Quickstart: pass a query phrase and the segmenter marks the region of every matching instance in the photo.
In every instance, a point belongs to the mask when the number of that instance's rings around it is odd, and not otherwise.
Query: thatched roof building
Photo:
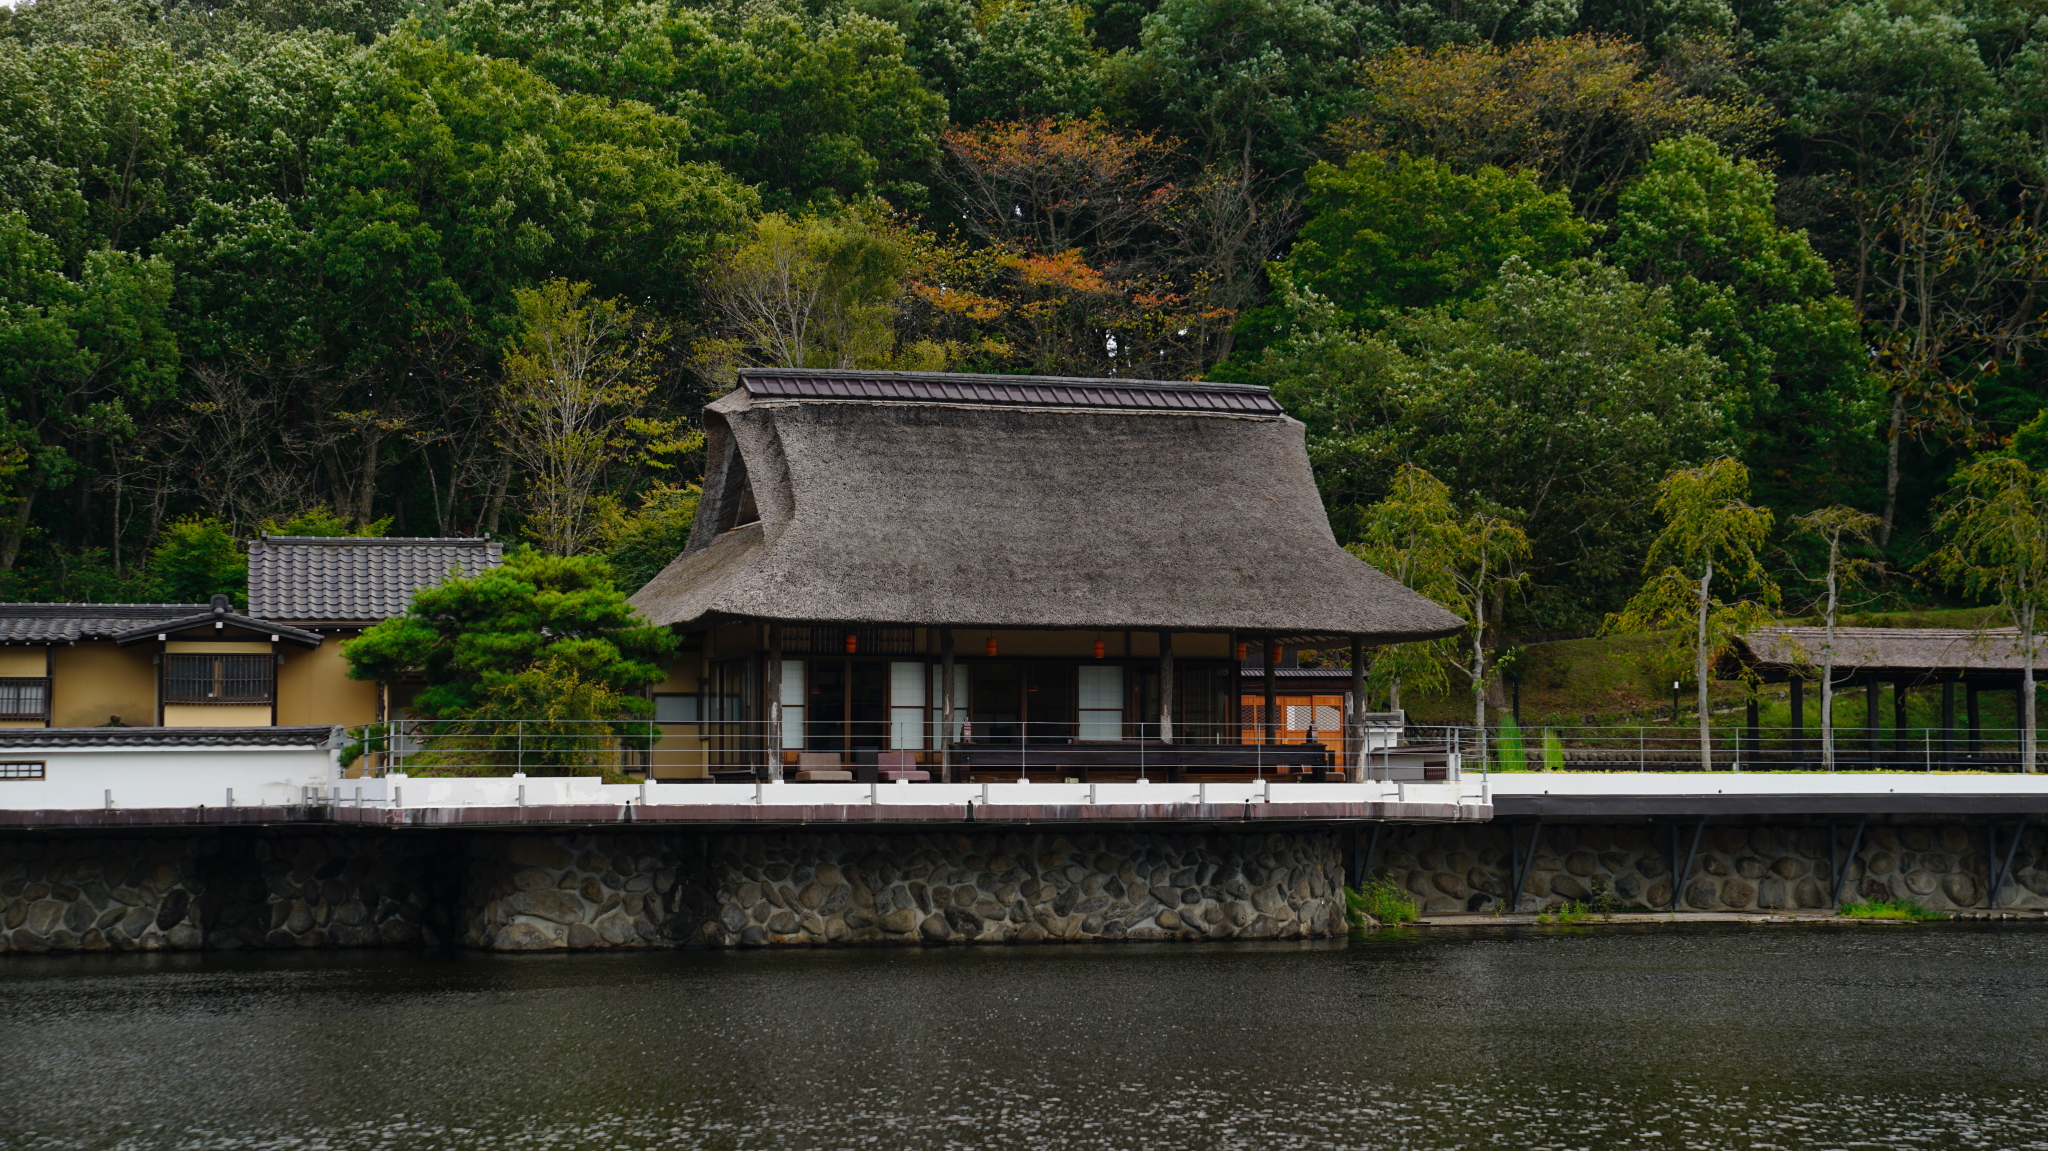
[[[1303,639],[1346,636],[1382,644],[1445,636],[1463,628],[1457,617],[1345,552],[1333,538],[1311,474],[1302,424],[1286,416],[1263,388],[1237,385],[778,369],[743,372],[740,387],[707,409],[709,469],[689,548],[632,598],[651,621],[693,631],[740,619],[839,624],[1043,629],[1163,629]]]

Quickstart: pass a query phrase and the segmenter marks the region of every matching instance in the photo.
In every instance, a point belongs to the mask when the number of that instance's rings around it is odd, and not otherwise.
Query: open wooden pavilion
[[[1117,778],[1335,767],[1340,732],[1286,745],[1271,725],[1247,735],[1239,717],[1240,661],[1291,645],[1349,646],[1361,656],[1370,646],[1451,635],[1464,626],[1454,615],[1347,553],[1334,539],[1312,477],[1302,430],[1261,387],[1177,382],[769,369],[743,372],[739,387],[707,408],[708,472],[689,547],[632,598],[643,615],[682,634],[685,654],[656,701],[672,717],[695,716],[718,754],[707,765],[823,779],[869,767],[896,776]]]
[[[2018,741],[2020,731],[1985,732],[1980,699],[1986,692],[2021,692],[2024,655],[2016,629],[1931,629],[1836,627],[1832,636],[1821,626],[1760,629],[1737,639],[1722,674],[1732,677],[1746,668],[1764,681],[1789,684],[1790,730],[1776,749],[1757,728],[1755,704],[1750,705],[1749,746],[1768,756],[1773,750],[1799,763],[1819,759],[1819,743],[1808,735],[1808,687],[1830,663],[1836,696],[1860,691],[1865,698],[1865,723],[1860,731],[1838,729],[1839,758],[1856,765],[1912,766],[1933,758],[1942,766],[2003,765],[2017,758],[1994,745]],[[1908,703],[1915,692],[1938,693],[1940,713],[1936,726],[1915,728],[1908,724]],[[1883,697],[1888,686],[1891,699],[1890,733],[1885,733]]]

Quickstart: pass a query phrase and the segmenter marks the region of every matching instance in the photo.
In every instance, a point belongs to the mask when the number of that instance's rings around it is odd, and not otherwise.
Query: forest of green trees
[[[0,22],[0,597],[42,600],[190,599],[233,577],[235,540],[265,529],[522,538],[553,554],[608,553],[630,588],[686,537],[701,453],[695,414],[747,364],[1200,378],[1265,383],[1301,420],[1339,538],[1359,544],[1404,464],[1427,472],[1463,513],[1502,517],[1527,535],[1504,621],[1516,633],[1586,630],[1629,600],[1655,533],[1658,486],[1673,470],[1733,456],[1780,527],[1767,563],[1794,570],[1826,547],[1784,525],[1837,505],[1878,516],[1872,546],[1896,573],[1920,569],[1938,500],[1958,465],[1989,450],[2048,465],[2042,286],[2048,283],[2048,0],[312,0],[26,0]],[[1933,600],[1958,589],[1902,582],[1898,593]]]

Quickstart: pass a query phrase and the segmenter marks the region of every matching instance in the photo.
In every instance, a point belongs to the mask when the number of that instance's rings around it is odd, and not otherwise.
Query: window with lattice
[[[260,704],[272,702],[276,658],[270,654],[257,655],[201,653],[177,653],[166,656],[165,702],[176,704]]]

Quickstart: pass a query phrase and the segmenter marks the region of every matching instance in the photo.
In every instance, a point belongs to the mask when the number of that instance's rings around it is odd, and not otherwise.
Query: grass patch
[[[1383,926],[1394,926],[1413,921],[1419,917],[1420,912],[1415,901],[1389,881],[1384,879],[1368,879],[1356,888],[1346,888],[1345,893],[1349,923],[1355,927],[1369,926],[1373,922]]]
[[[1942,918],[1939,913],[1925,908],[1912,900],[1902,899],[1846,902],[1839,907],[1840,917],[1855,919],[1910,920],[1929,920]]]

